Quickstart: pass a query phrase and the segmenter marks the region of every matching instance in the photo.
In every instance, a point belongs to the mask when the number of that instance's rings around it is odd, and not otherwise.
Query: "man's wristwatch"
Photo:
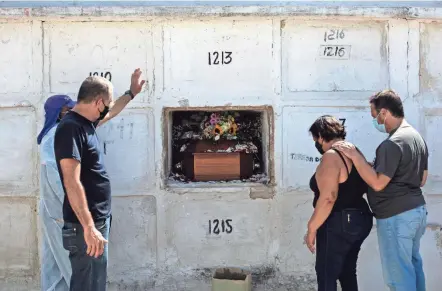
[[[123,94],[125,95],[129,95],[131,98],[133,100],[135,96],[134,95],[131,91],[132,90],[128,90]]]

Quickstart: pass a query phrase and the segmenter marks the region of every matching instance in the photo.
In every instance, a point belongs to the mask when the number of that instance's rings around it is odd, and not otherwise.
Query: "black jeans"
[[[84,233],[81,224],[65,222],[65,224],[62,230],[64,248],[69,251],[69,257],[72,269],[72,274],[70,282],[70,291],[107,291],[107,274],[108,250],[108,244],[105,244],[104,253],[97,258],[90,256],[86,253],[87,247],[84,237]],[[108,219],[95,223],[97,230],[100,231],[105,239],[109,240],[110,222],[111,218],[106,218]]]
[[[337,280],[339,280],[341,285],[342,291],[358,291],[358,287],[356,273],[356,267],[359,251],[364,240],[368,237],[373,225],[373,216],[371,213],[353,209],[348,209],[338,212],[332,212],[324,224],[318,229],[316,241],[317,239],[316,270],[318,286],[318,291],[337,291]]]

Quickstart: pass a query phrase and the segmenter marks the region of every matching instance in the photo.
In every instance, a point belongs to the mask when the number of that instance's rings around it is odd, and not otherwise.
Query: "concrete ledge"
[[[132,18],[166,16],[183,16],[187,17],[219,16],[223,17],[240,16],[317,16],[325,17],[332,16],[346,16],[376,18],[431,19],[442,19],[442,3],[438,1],[350,1],[340,2],[338,6],[335,1],[331,2],[327,1],[219,1],[107,1],[100,2],[93,1],[1,1],[0,6],[0,18],[65,18],[74,18],[105,19],[122,21]]]
[[[0,279],[0,290],[4,290],[23,291],[40,291],[40,285],[37,279],[35,278],[28,277],[26,278],[14,278]]]
[[[122,281],[114,282],[111,277],[108,286],[108,291],[161,291],[165,290],[170,291],[207,291],[211,290],[211,277],[213,270],[211,267],[206,269],[193,269],[183,273],[160,273],[154,277],[149,277],[142,281],[132,282]],[[275,291],[296,290],[311,291],[316,290],[316,279],[314,273],[304,274],[294,273],[290,275],[283,275],[276,269],[272,266],[256,266],[252,267],[241,267],[251,272],[252,276],[253,291]]]

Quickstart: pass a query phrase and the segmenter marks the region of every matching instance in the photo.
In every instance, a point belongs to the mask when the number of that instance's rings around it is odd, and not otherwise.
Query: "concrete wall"
[[[442,24],[439,9],[338,9],[318,7],[294,11],[295,8],[210,8],[179,9],[139,8],[77,8],[0,9],[0,208],[0,290],[13,290],[31,290],[38,282],[39,262],[38,199],[39,156],[35,140],[43,121],[43,104],[46,98],[57,93],[67,93],[74,98],[82,80],[92,72],[110,72],[117,96],[128,88],[131,70],[141,66],[151,85],[135,99],[124,112],[100,130],[101,141],[107,144],[105,159],[112,181],[114,221],[110,242],[109,279],[113,290],[209,290],[211,269],[226,265],[252,269],[256,290],[315,290],[314,259],[303,243],[306,224],[312,212],[312,196],[307,183],[317,164],[318,155],[307,132],[308,127],[317,116],[328,113],[346,119],[349,140],[360,146],[367,158],[373,159],[376,146],[386,137],[372,128],[367,99],[374,91],[389,87],[397,90],[404,100],[407,118],[426,138],[431,155],[428,185],[424,188],[429,210],[429,226],[421,244],[429,291],[440,290],[440,271],[442,267],[442,243],[440,226],[442,222],[442,138],[439,133],[442,125],[442,57]],[[163,108],[184,106],[198,107],[217,106],[273,106],[273,137],[269,161],[275,171],[272,185],[169,185],[164,173],[168,147],[163,143],[164,127]],[[375,227],[362,249],[358,268],[362,290],[384,290]],[[209,66],[207,60],[208,51],[231,51],[233,59],[229,65]],[[233,233],[209,234],[209,219],[232,220]],[[343,56],[324,56],[324,46],[344,47]],[[252,199],[254,193],[267,193],[266,198]],[[323,37],[338,29],[338,37]]]

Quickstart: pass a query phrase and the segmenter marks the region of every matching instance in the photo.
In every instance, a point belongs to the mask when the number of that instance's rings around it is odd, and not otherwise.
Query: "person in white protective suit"
[[[42,226],[41,279],[41,291],[68,291],[72,271],[68,252],[64,249],[62,241],[63,211],[64,192],[58,171],[54,151],[54,137],[57,126],[62,117],[71,109],[75,106],[75,102],[65,95],[57,95],[49,97],[44,105],[45,115],[45,121],[44,126],[37,138],[37,142],[40,146],[40,176],[40,215]]]

